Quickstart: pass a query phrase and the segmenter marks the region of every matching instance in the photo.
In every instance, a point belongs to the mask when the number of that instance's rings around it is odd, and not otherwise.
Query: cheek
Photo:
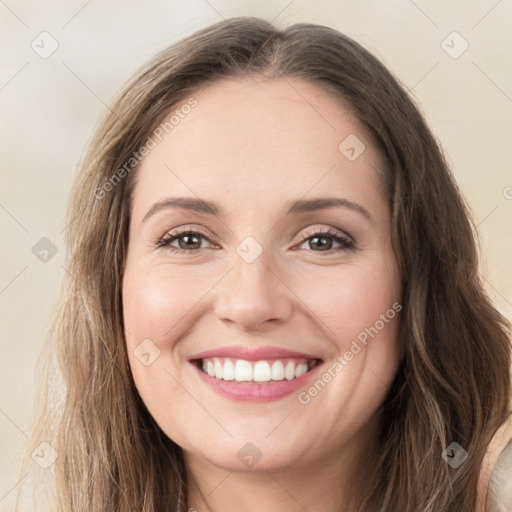
[[[334,382],[323,399],[338,400],[341,407],[348,400],[347,395],[352,395],[353,402],[367,406],[376,405],[393,380],[400,360],[400,351],[398,339],[399,321],[401,307],[401,288],[398,266],[392,253],[375,252],[353,264],[333,267],[320,267],[297,279],[297,295],[302,298],[308,307],[321,322],[315,321],[321,327],[323,340],[330,340],[334,355],[327,367]]]
[[[190,404],[187,394],[179,383],[183,380],[182,369],[173,358],[173,351],[187,326],[187,322],[182,320],[193,310],[193,306],[206,291],[206,285],[197,280],[186,276],[183,272],[179,275],[177,266],[165,268],[161,265],[146,265],[134,261],[128,262],[123,281],[123,309],[126,341],[129,363],[137,390],[154,419],[164,431],[174,423],[186,422],[185,414]],[[172,397],[172,408],[169,407],[169,397]]]
[[[384,334],[392,336],[392,324],[398,323],[385,321],[382,326],[381,315],[387,320],[396,316],[393,304],[401,301],[398,271],[396,266],[384,264],[377,260],[349,266],[327,267],[320,267],[297,279],[297,293],[315,316],[321,319],[327,337],[336,340],[339,350],[345,350],[350,343],[359,336],[364,342],[364,333],[378,322],[377,327]]]
[[[298,279],[296,284],[301,283],[298,294],[318,319],[315,323],[321,327],[323,340],[329,340],[336,353],[327,363],[323,373],[319,376],[319,380],[299,396],[299,403],[306,404],[313,403],[323,411],[323,421],[337,432],[359,428],[381,404],[396,374],[400,358],[400,352],[398,340],[399,319],[401,308],[401,289],[398,269],[393,260],[383,259],[376,254],[374,258],[352,265],[332,267],[332,273],[321,267],[307,278]],[[344,411],[343,419],[338,416],[340,409]]]
[[[173,336],[174,331],[179,332],[182,320],[189,314],[193,313],[194,306],[207,292],[211,288],[213,281],[212,277],[203,279],[193,273],[180,272],[178,266],[171,267],[134,265],[127,267],[123,284],[123,303],[125,327],[128,342],[132,343],[145,338],[151,338],[162,349],[170,348],[172,340],[177,336]]]

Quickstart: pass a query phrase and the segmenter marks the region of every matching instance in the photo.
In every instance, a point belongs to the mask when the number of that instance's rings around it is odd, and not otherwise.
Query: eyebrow
[[[312,199],[302,199],[285,203],[288,208],[286,214],[302,214],[314,212],[320,210],[338,207],[347,208],[360,214],[374,224],[375,220],[368,210],[359,204],[342,197],[324,197]],[[214,202],[203,199],[187,197],[169,197],[153,204],[144,217],[142,221],[143,223],[157,212],[163,209],[172,208],[179,208],[205,214],[214,215],[222,215],[223,211],[219,204]]]

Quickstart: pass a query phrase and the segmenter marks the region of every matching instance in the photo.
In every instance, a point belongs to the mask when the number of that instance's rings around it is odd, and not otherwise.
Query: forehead
[[[359,196],[375,193],[374,180],[379,158],[367,135],[350,111],[334,95],[311,83],[298,78],[272,79],[259,76],[220,80],[200,89],[175,106],[164,121],[174,113],[176,122],[157,137],[152,135],[155,145],[143,159],[138,170],[134,196],[134,204],[157,200],[167,194],[196,195],[200,197],[230,198],[245,203],[250,199],[263,201],[280,200],[286,196],[300,197],[309,192],[322,193],[348,190]],[[364,146],[364,151],[354,160],[343,153],[347,141],[359,151]],[[183,108],[192,98],[197,102],[193,108]]]

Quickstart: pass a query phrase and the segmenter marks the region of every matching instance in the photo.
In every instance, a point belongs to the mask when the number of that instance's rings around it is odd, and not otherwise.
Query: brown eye
[[[184,234],[177,237],[179,247],[183,249],[197,249],[201,247],[201,237],[194,234]]]
[[[342,236],[336,232],[328,230],[316,232],[304,239],[301,243],[301,245],[308,242],[309,249],[313,250],[315,252],[329,252],[346,249],[354,248],[354,242],[346,237]],[[333,242],[340,244],[340,247],[333,247]]]
[[[202,249],[201,245],[202,239],[208,240],[204,235],[198,232],[190,231],[172,234],[169,233],[160,240],[157,247],[167,247],[172,252],[193,252]],[[169,245],[178,240],[178,246]]]

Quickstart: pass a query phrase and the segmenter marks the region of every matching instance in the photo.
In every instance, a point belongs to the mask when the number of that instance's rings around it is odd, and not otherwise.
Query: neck
[[[359,430],[357,434],[336,449],[331,449],[313,459],[304,457],[285,467],[245,471],[230,471],[214,465],[202,458],[189,453],[184,454],[187,471],[187,512],[255,512],[263,510],[267,512],[297,511],[320,512],[355,512],[368,492],[368,483],[374,469],[377,456],[376,441],[376,424],[372,423]],[[373,510],[367,504],[365,511]]]

